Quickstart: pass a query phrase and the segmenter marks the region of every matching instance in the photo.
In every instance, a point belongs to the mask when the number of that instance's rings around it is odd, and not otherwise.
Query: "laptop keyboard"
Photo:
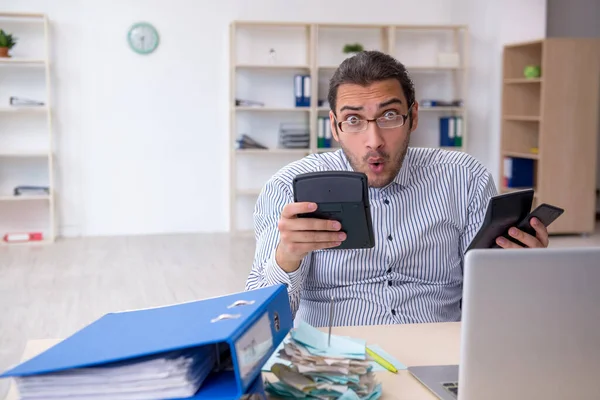
[[[456,396],[458,396],[458,382],[446,382],[448,383],[443,383],[444,388],[448,391]]]

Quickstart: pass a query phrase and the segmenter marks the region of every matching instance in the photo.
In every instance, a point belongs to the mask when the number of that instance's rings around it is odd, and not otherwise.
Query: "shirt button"
[[[396,311],[393,309],[392,308],[391,313],[395,316],[396,315]]]
[[[390,235],[386,238],[388,238],[388,240],[392,241],[393,239],[391,235]]]
[[[385,199],[384,202],[386,205],[389,205],[389,200],[387,199]]]

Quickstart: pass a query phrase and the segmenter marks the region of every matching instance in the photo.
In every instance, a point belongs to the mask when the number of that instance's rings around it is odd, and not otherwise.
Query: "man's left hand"
[[[532,218],[530,222],[536,233],[536,236],[530,235],[514,227],[509,228],[509,235],[524,245],[524,247],[503,237],[496,238],[496,243],[501,247],[506,249],[513,248],[544,248],[548,247],[549,241],[547,228],[536,218]]]

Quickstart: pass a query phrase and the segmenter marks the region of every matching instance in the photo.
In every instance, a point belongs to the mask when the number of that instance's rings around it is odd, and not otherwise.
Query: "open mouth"
[[[369,167],[373,172],[378,173],[382,172],[384,167],[384,164],[385,163],[377,161],[379,162],[369,162]]]

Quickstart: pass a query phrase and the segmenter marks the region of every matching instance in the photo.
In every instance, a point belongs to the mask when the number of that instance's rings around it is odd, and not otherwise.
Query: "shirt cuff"
[[[289,293],[294,293],[300,289],[302,277],[302,270],[307,259],[303,259],[298,269],[290,273],[288,273],[279,266],[275,259],[275,254],[273,257],[268,261],[265,269],[267,282],[271,285],[282,284],[287,285]]]

